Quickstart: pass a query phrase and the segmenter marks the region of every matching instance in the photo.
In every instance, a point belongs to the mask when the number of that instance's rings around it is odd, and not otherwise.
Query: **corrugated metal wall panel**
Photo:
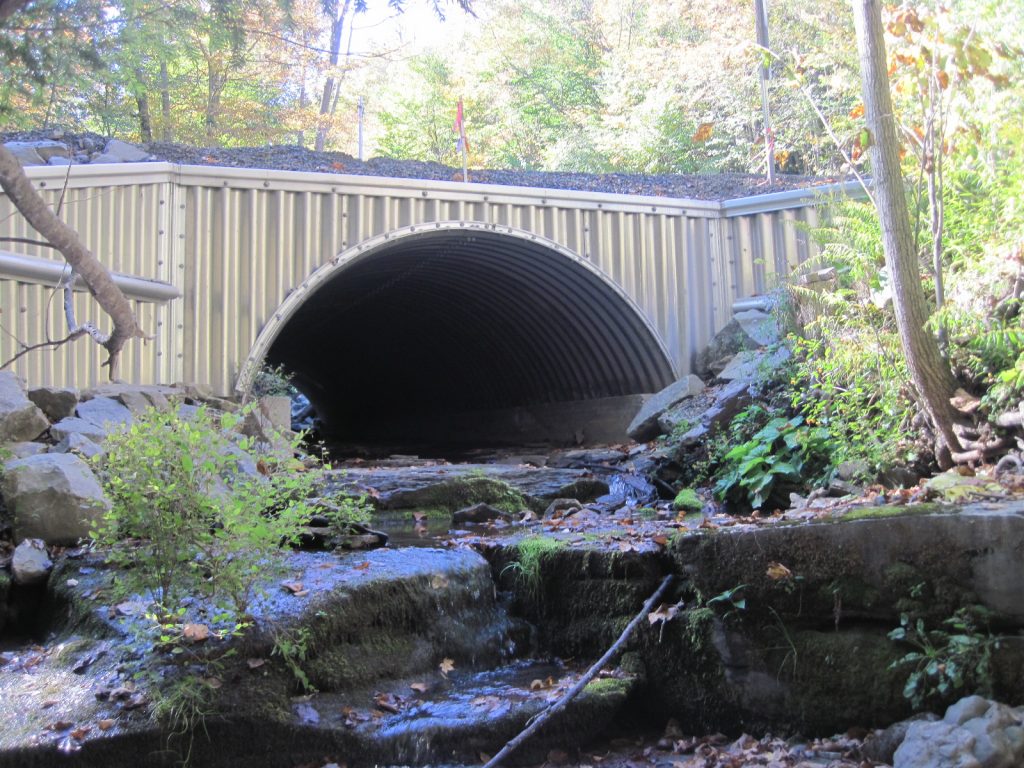
[[[142,382],[193,380],[209,384],[221,394],[229,394],[257,336],[287,296],[321,266],[370,238],[410,226],[449,221],[481,222],[533,232],[584,257],[624,289],[658,331],[679,373],[688,371],[695,354],[730,317],[732,301],[768,288],[816,250],[798,224],[817,224],[814,205],[725,217],[701,208],[689,213],[664,203],[646,209],[632,200],[619,206],[604,200],[575,207],[546,197],[549,191],[536,189],[536,196],[501,199],[462,186],[450,194],[444,184],[423,183],[418,191],[405,184],[351,187],[330,176],[277,183],[278,172],[265,172],[261,184],[228,168],[216,177],[185,178],[180,170],[158,184],[151,169],[142,183],[134,183],[127,172],[94,187],[79,179],[65,192],[64,216],[111,270],[172,282],[185,296],[164,305],[137,304],[142,325],[155,338],[147,344],[129,343],[122,361],[122,378]],[[47,328],[63,328],[59,297],[47,308],[51,289],[0,279],[0,323],[18,338],[31,342],[44,339]],[[18,361],[13,367],[33,383],[93,383],[106,375],[97,367],[105,353],[88,342],[80,341],[56,353],[38,352]],[[0,195],[0,231],[18,237],[37,236]],[[99,312],[84,293],[75,300],[81,320]],[[42,193],[52,204],[58,199],[61,183],[50,179]],[[10,358],[16,348],[9,336],[0,337],[0,358]],[[53,259],[50,249],[19,245],[19,252]]]

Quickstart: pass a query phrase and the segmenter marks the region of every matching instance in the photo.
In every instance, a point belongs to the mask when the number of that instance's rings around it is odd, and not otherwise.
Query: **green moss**
[[[627,696],[633,684],[632,678],[623,678],[607,677],[609,678],[596,679],[588,683],[584,689],[583,693],[593,696]]]
[[[499,480],[482,476],[467,476],[447,480],[433,485],[408,491],[397,492],[391,496],[387,506],[391,509],[444,510],[449,515],[457,510],[479,503],[486,503],[507,511],[517,511],[529,506],[525,497],[509,485]]]
[[[678,493],[673,502],[675,509],[683,509],[698,512],[703,509],[704,504],[696,492],[691,488],[683,488]]]
[[[634,517],[642,519],[653,519],[657,517],[657,512],[655,509],[648,507],[638,508],[634,513]]]
[[[894,506],[889,505],[873,507],[863,507],[849,511],[838,519],[845,522],[866,519],[875,519],[934,514],[950,511],[941,505],[929,503],[909,506],[904,505]]]
[[[542,582],[541,569],[542,561],[552,553],[565,547],[565,543],[560,540],[543,536],[530,536],[519,542],[517,546],[517,559],[508,565],[505,569],[513,571],[517,574],[517,578],[526,593],[532,598],[536,598],[540,595]]]

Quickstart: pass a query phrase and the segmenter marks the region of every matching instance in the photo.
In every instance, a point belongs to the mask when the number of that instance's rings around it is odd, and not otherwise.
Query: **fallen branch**
[[[0,370],[7,368],[19,359],[33,351],[40,349],[48,348],[55,349],[82,336],[87,331],[79,329],[58,340],[54,340],[42,342],[30,345],[23,345],[22,349],[10,358],[0,363]]]
[[[666,576],[635,617],[604,655],[557,701],[541,712],[524,730],[511,740],[492,758],[482,768],[494,768],[580,693],[590,681],[594,679],[603,667],[612,660],[642,621],[652,610],[673,579],[671,574]]]

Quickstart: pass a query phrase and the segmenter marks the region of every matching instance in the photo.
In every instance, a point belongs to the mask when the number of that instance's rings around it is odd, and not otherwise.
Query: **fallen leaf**
[[[662,603],[653,611],[648,614],[648,619],[651,625],[661,622],[665,623],[674,619],[678,612],[683,606],[683,602],[672,604]]]
[[[271,472],[269,467],[265,460],[261,458],[257,462],[256,466],[257,470],[261,475],[266,476],[270,476]]]
[[[454,670],[455,664],[453,660],[449,658],[444,658],[439,665],[439,668],[441,675],[447,678],[448,673]]]
[[[70,736],[74,739],[79,741],[83,739],[91,730],[91,726],[84,725],[70,732]]]
[[[370,568],[371,564],[368,560],[353,566],[354,570],[365,572]]]
[[[772,561],[768,564],[766,573],[769,578],[776,581],[783,580],[787,580],[793,578],[792,571],[786,566],[780,563]]]
[[[652,542],[662,548],[667,547],[669,540],[667,536],[661,535],[657,535],[651,538]]]
[[[248,658],[247,661],[247,665],[250,670],[255,670],[265,665],[266,660],[262,658]]]
[[[397,695],[390,693],[377,693],[374,697],[374,704],[380,709],[388,713],[397,714],[401,712],[406,703]]]
[[[209,638],[210,630],[208,626],[204,624],[198,624],[188,623],[183,626],[182,632],[184,639],[194,643],[204,642]]]
[[[223,683],[219,678],[215,677],[207,677],[203,678],[203,682],[210,688],[215,690],[222,687]]]
[[[58,700],[51,700],[53,699],[42,702],[41,709],[46,709],[50,708],[58,703]]]
[[[423,694],[427,692],[428,688],[427,684],[423,682],[415,682],[410,684],[410,689],[417,693]]]
[[[705,518],[698,527],[702,529],[714,530],[719,528],[719,526],[709,519]]]
[[[47,730],[56,731],[63,731],[68,730],[73,727],[73,723],[68,721],[55,721],[47,726]]]
[[[115,719],[108,719],[100,719],[97,724],[101,731],[105,732],[113,728],[116,723]]]
[[[305,588],[303,583],[299,581],[288,581],[286,582],[282,582],[282,588],[294,596],[301,597],[309,594],[309,590]]]

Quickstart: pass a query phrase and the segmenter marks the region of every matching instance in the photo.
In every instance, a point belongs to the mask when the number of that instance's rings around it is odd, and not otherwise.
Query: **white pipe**
[[[47,285],[56,287],[67,272],[68,267],[65,262],[30,256],[0,250],[0,278]],[[182,292],[170,283],[118,273],[112,273],[113,280],[129,299],[161,303],[180,297]],[[87,290],[81,277],[77,276],[74,288],[78,290]]]

